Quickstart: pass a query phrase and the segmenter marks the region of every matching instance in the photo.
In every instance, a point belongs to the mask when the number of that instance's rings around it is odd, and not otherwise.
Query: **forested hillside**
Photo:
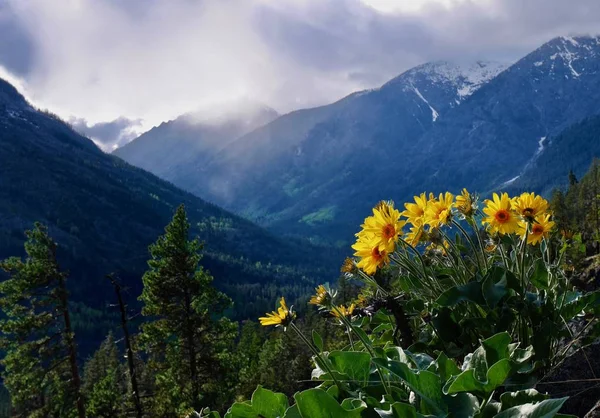
[[[204,265],[213,273],[217,286],[239,302],[230,313],[237,318],[253,315],[269,306],[282,288],[288,289],[292,297],[305,295],[317,280],[335,277],[341,257],[323,248],[314,248],[306,244],[269,233],[252,223],[178,189],[174,186],[99,150],[90,140],[79,135],[52,114],[34,110],[12,86],[0,79],[0,218],[0,258],[23,254],[24,230],[32,227],[35,220],[48,225],[51,234],[59,244],[59,263],[71,272],[70,288],[73,302],[80,302],[99,311],[105,311],[114,294],[104,275],[114,271],[131,290],[133,300],[141,289],[141,279],[148,257],[148,245],[160,235],[178,204],[185,204],[192,226],[192,231],[205,245]],[[82,305],[78,311],[86,312]]]

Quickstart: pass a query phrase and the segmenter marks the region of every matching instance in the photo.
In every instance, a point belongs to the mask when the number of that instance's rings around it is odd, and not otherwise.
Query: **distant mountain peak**
[[[428,106],[432,106],[423,98],[427,96],[426,91],[433,86],[444,87],[452,99],[446,106],[453,107],[458,105],[482,86],[507,68],[510,64],[495,61],[479,60],[473,62],[465,63],[446,61],[435,61],[422,64],[409,70],[385,84],[381,89],[402,87],[406,91],[414,91],[418,97],[425,100]],[[432,108],[432,117],[435,122],[437,118],[435,109]]]
[[[561,36],[553,39],[543,45],[528,55],[523,61],[533,66],[535,72],[553,76],[558,76],[573,79],[577,79],[584,74],[596,73],[598,69],[594,62],[600,58],[600,36]]]

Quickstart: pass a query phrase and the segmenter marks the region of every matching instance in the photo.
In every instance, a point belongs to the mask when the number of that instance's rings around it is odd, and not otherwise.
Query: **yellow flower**
[[[421,196],[414,196],[415,203],[404,203],[405,209],[401,214],[403,217],[407,218],[407,222],[411,223],[412,225],[417,227],[423,225],[423,216],[427,207],[428,201],[425,193],[421,193]]]
[[[421,226],[412,226],[409,233],[406,235],[405,240],[407,243],[413,247],[415,247],[420,243],[421,243],[424,233],[423,227]]]
[[[340,314],[347,318],[351,317],[355,308],[355,304],[353,302],[347,309],[344,305],[340,305],[336,307],[337,308],[331,310],[331,312],[335,317],[339,318]]]
[[[394,208],[393,202],[385,202],[381,201],[373,210],[373,215],[366,218],[362,227],[362,231],[357,234],[357,236],[367,235],[375,237],[380,252],[385,251],[388,253],[394,251],[396,242],[405,222],[400,220],[400,212]]]
[[[328,305],[331,301],[331,296],[328,290],[322,285],[320,285],[315,289],[316,293],[309,301],[309,305],[310,304],[321,306],[325,306]]]
[[[272,325],[279,326],[283,326],[284,328],[292,322],[296,318],[296,314],[292,310],[287,307],[284,297],[280,298],[280,305],[277,311],[273,311],[272,313],[266,313],[266,317],[260,317],[259,320],[262,326],[268,326]]]
[[[340,272],[345,273],[352,273],[354,272],[356,267],[354,262],[351,258],[347,257],[346,257],[340,269]]]
[[[377,269],[382,267],[385,264],[389,263],[389,257],[386,250],[380,250],[379,241],[375,236],[364,234],[359,236],[357,242],[352,247],[355,251],[354,256],[360,257],[360,261],[357,263],[357,267],[363,270],[365,273],[370,275],[375,273]]]
[[[547,238],[550,232],[553,228],[556,222],[550,221],[550,214],[546,214],[537,217],[531,225],[531,229],[527,235],[527,243],[532,245],[536,245],[541,242],[543,238]],[[522,221],[519,223],[520,229],[520,233],[521,237],[524,237],[526,229],[529,223],[526,221]]]
[[[437,199],[430,200],[425,211],[424,219],[425,223],[435,228],[436,227],[450,223],[452,215],[451,208],[453,207],[454,195],[448,192],[444,194],[440,193],[439,198]]]
[[[493,233],[508,234],[516,232],[518,228],[518,216],[513,212],[510,199],[507,193],[503,193],[500,197],[497,193],[493,193],[493,200],[485,200],[486,207],[482,210],[487,216],[482,220],[482,224],[488,224],[490,232]]]
[[[357,306],[365,308],[368,304],[368,301],[365,295],[361,294],[359,294],[356,300],[356,305],[359,305]]]
[[[467,217],[471,217],[475,213],[476,209],[476,204],[475,200],[472,195],[468,192],[466,188],[463,188],[461,194],[456,196],[456,207],[463,215]]]
[[[520,215],[522,218],[531,223],[538,216],[546,212],[549,206],[547,200],[534,193],[522,193],[521,195],[513,199],[513,207],[516,213]]]

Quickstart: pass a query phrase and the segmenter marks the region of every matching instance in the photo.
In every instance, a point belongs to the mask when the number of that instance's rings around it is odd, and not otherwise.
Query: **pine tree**
[[[36,223],[34,229],[26,232],[27,240],[25,244],[26,257],[24,261],[15,257],[0,262],[0,268],[8,274],[8,279],[0,284],[0,308],[2,312],[0,323],[0,348],[4,356],[2,360],[3,369],[2,378],[11,395],[13,406],[17,414],[24,416],[74,416],[85,417],[83,399],[80,392],[80,382],[74,338],[68,306],[68,294],[66,288],[67,275],[61,271],[56,259],[56,244],[49,236],[45,227]]]
[[[86,363],[84,369],[82,391],[85,394],[87,411],[90,416],[101,418],[115,418],[124,416],[125,393],[127,384],[124,378],[125,368],[119,363],[119,355],[113,334],[109,333],[107,337],[103,342],[100,347]]]
[[[197,239],[188,240],[189,224],[184,207],[180,205],[162,237],[149,247],[151,258],[148,263],[149,269],[143,276],[144,288],[140,299],[143,303],[142,314],[149,319],[142,327],[141,342],[150,359],[149,366],[155,373],[155,394],[160,412],[155,409],[154,414],[165,416],[178,416],[192,409],[199,410],[204,406],[213,407],[219,393],[219,380],[222,376],[224,351],[230,346],[235,334],[236,326],[226,319],[217,319],[232,302],[212,286],[212,277],[199,266],[202,246]]]

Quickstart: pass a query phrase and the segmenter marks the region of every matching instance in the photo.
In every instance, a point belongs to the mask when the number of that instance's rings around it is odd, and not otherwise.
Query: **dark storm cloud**
[[[481,59],[514,61],[554,37],[561,35],[600,33],[600,0],[422,0],[424,7],[411,11],[383,12],[367,5],[407,5],[407,0],[94,0],[0,0],[0,72],[3,66],[22,78],[29,97],[67,118],[77,115],[93,123],[115,119],[144,120],[145,129],[198,107],[249,97],[284,111],[331,102],[356,90],[378,86],[411,67],[431,60],[448,59],[462,61]],[[121,143],[128,137],[120,134],[111,140],[104,132],[126,126],[121,122],[109,122],[96,134],[96,140],[106,144]]]

